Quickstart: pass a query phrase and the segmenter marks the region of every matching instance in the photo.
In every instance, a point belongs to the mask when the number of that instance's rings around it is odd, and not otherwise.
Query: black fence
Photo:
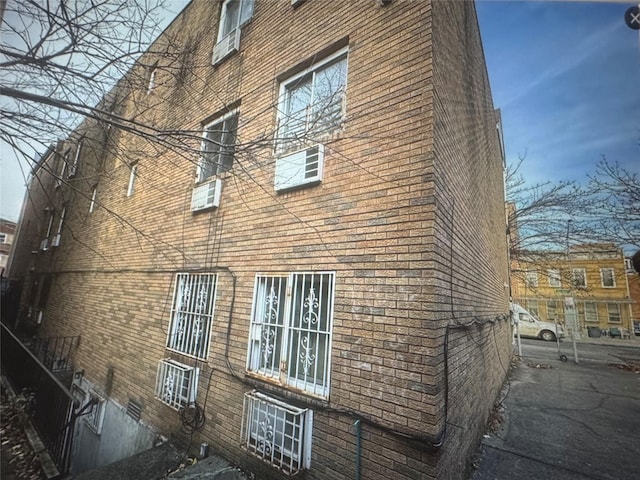
[[[24,396],[26,413],[30,416],[45,446],[61,474],[68,474],[74,426],[79,405],[69,390],[73,373],[68,364],[65,369],[61,369],[55,374],[8,329],[4,324],[0,324],[1,354],[2,368],[16,392]],[[66,360],[73,344],[63,340],[54,342],[59,351],[67,353]],[[61,365],[59,357],[53,361],[52,365]],[[50,348],[43,348],[41,352],[53,352]]]

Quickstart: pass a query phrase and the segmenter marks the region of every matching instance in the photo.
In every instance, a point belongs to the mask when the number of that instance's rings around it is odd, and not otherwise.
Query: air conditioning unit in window
[[[217,178],[196,186],[193,190],[192,196],[191,209],[193,212],[219,206],[222,184],[220,179]]]
[[[305,184],[319,182],[322,180],[324,153],[324,146],[319,144],[276,159],[275,172],[275,189],[278,191],[294,188]]]
[[[177,410],[187,405],[195,400],[197,387],[199,369],[183,364],[171,359],[164,359],[159,362],[156,382],[155,397],[167,405]]]
[[[60,245],[61,235],[61,234],[57,233],[59,234],[54,235],[51,240],[51,247],[57,247]]]
[[[214,46],[213,53],[212,63],[214,66],[220,63],[230,55],[239,50],[240,36],[241,31],[240,28],[236,28]]]
[[[70,179],[75,177],[77,172],[77,165],[75,164],[69,168],[69,171],[66,177]]]
[[[40,250],[45,251],[47,251],[49,247],[49,240],[50,239],[46,238],[42,240],[40,244]]]

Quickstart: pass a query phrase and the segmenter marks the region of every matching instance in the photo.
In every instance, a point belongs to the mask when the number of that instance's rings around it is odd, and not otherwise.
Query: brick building
[[[16,226],[16,223],[5,219],[0,219],[0,272],[4,276],[8,261],[9,255],[11,250],[11,246],[14,242]]]
[[[73,361],[78,372],[72,389],[81,401],[97,400],[91,414],[78,422],[72,468],[76,472],[121,458],[153,443],[157,434],[195,445],[205,441],[224,456],[267,479],[305,470],[305,478],[463,478],[509,365],[511,350],[508,317],[508,270],[503,179],[504,159],[473,2],[358,1],[348,2],[244,0],[190,3],[100,106],[104,120],[85,120],[70,138],[51,148],[34,171],[21,223],[25,224],[10,274],[24,279],[23,322],[32,324],[40,336],[81,336]]]
[[[580,333],[586,335],[589,327],[599,327],[604,330],[612,328],[622,328],[632,331],[632,300],[623,251],[612,244],[585,244],[573,247],[567,252],[537,252],[521,253],[518,262],[513,265],[512,292],[515,301],[540,318],[551,321],[555,319],[562,323],[566,321],[566,298],[573,298],[577,316]]]

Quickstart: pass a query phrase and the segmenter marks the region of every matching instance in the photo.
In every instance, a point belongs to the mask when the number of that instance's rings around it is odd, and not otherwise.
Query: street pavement
[[[560,350],[570,358],[567,362],[560,362],[556,343],[524,340],[522,347],[523,359],[515,361],[503,393],[502,407],[496,410],[493,423],[495,430],[485,436],[472,480],[497,480],[528,479],[571,480],[583,479],[604,480],[640,479],[640,374],[633,372],[633,365],[640,365],[640,343],[635,340],[597,346],[587,341],[577,344],[579,363],[573,363],[573,348],[570,341],[561,343]],[[620,365],[631,367],[623,370]]]

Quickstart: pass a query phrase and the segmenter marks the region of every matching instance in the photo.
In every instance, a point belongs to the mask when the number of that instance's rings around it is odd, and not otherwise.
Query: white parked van
[[[513,319],[517,324],[517,328],[521,337],[537,338],[549,341],[554,341],[558,338],[562,338],[566,335],[561,325],[543,321],[539,319],[518,304],[511,304],[510,307],[513,314]]]

